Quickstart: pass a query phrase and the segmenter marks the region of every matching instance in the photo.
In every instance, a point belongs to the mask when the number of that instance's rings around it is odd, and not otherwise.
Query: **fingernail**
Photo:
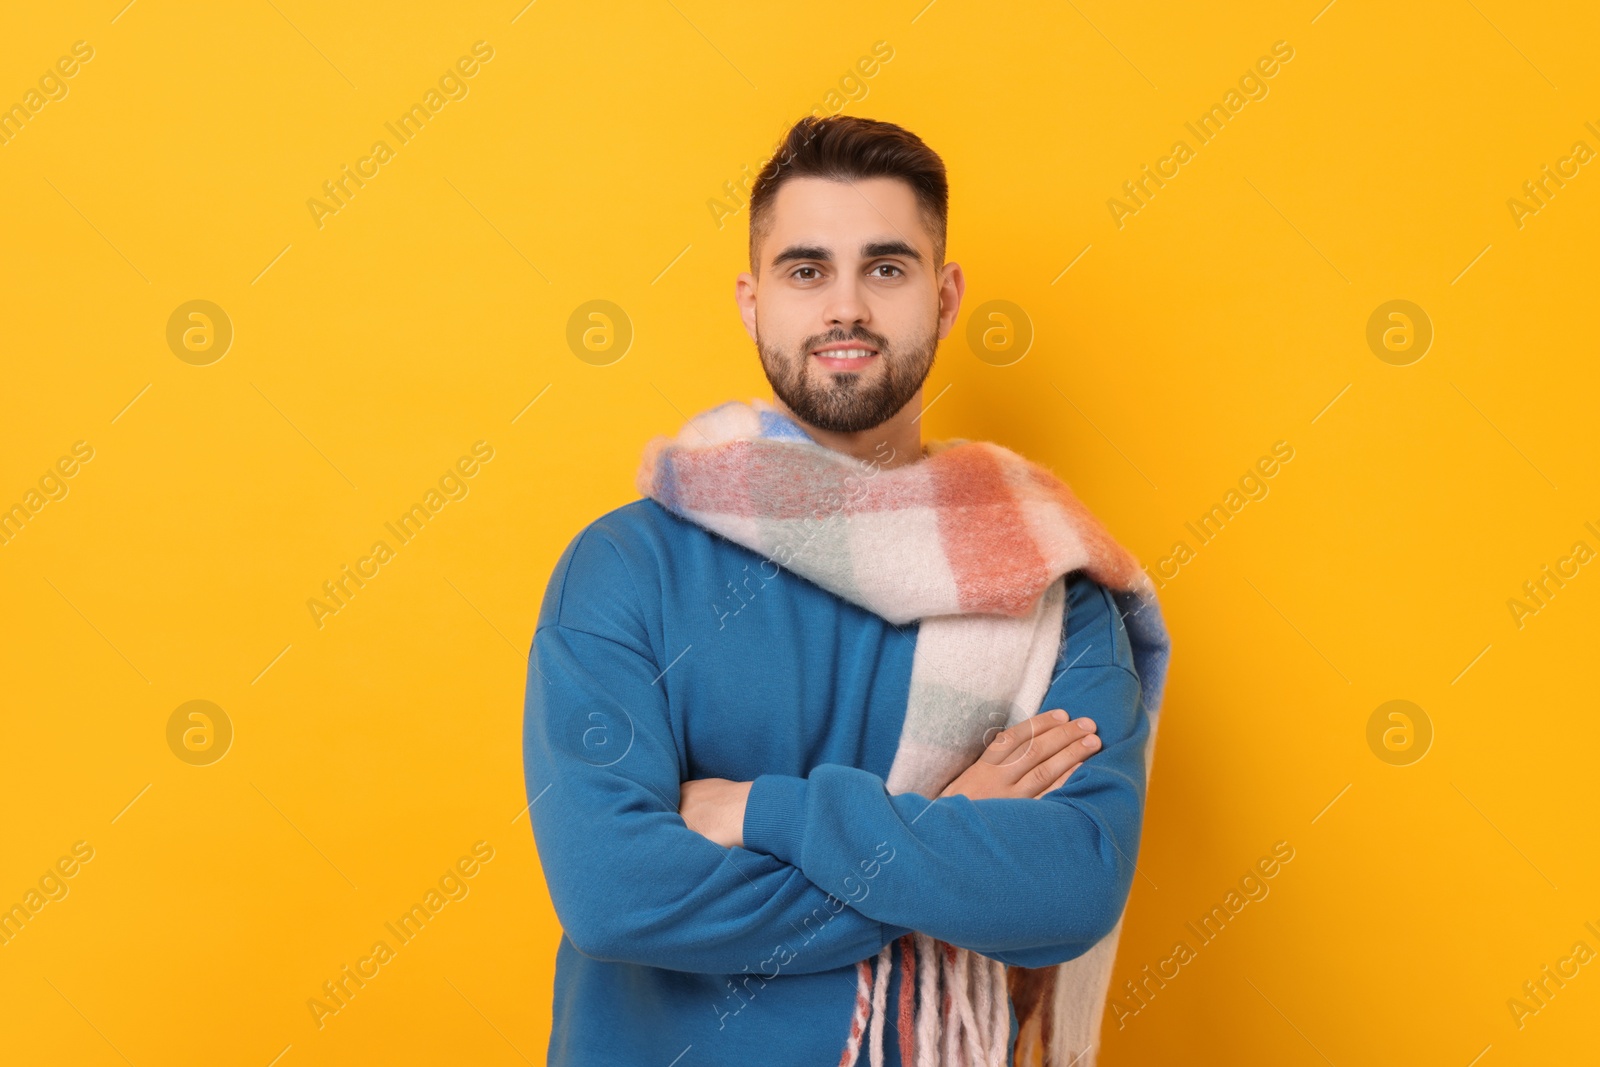
[[[1095,724],[1091,719],[1081,718],[1078,721],[1082,728],[1088,731],[1092,731],[1096,729]]]
[[[1098,737],[1091,735],[1085,738],[1084,743],[1086,748],[1091,749],[1097,748],[1099,745]]]
[[[1063,721],[1067,719],[1069,715],[1063,710],[1057,709],[1050,712],[1050,716],[1056,720]]]

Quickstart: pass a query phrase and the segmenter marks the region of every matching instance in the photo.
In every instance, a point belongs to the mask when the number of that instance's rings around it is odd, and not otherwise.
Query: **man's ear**
[[[743,272],[736,277],[735,298],[743,323],[752,341],[756,341],[756,279],[750,272]]]
[[[964,274],[958,263],[950,262],[941,270],[941,281],[938,294],[939,306],[939,326],[938,337],[943,340],[952,330],[959,311],[965,288]]]

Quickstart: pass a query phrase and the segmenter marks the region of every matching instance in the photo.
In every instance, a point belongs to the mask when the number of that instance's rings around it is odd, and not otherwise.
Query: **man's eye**
[[[802,272],[809,271],[815,273],[817,268],[807,266],[798,268],[793,272],[793,276],[798,277]],[[808,278],[801,278],[798,280],[812,280]]]
[[[873,270],[877,271],[886,269],[895,272],[893,275],[888,275],[888,277],[900,276],[904,274],[903,270],[897,266],[892,264],[881,264]],[[879,277],[885,277],[883,274]]]

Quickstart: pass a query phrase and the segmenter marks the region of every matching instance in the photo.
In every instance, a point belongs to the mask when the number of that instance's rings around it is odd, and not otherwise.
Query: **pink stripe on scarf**
[[[1022,510],[995,457],[985,450],[959,449],[946,453],[943,465],[930,464],[937,517],[945,555],[955,578],[961,612],[982,611],[1017,616],[1026,615],[1037,599],[1037,591],[1053,578],[1036,544],[1016,536],[1025,527]]]

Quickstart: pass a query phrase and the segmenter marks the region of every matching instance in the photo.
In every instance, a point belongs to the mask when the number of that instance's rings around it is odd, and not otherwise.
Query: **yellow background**
[[[363,4],[104,2],[27,5],[0,36],[0,104],[19,100],[80,39],[95,55],[1,152],[4,418],[0,418],[0,505],[19,503],[76,440],[95,454],[0,552],[5,641],[0,904],[19,900],[80,839],[95,855],[0,953],[4,1062],[267,1064],[543,1062],[557,931],[524,810],[520,741],[526,651],[553,561],[582,524],[629,499],[641,445],[713,402],[767,393],[731,295],[747,249],[742,210],[718,223],[708,203],[766,159],[785,124],[817,107],[901,122],[944,156],[953,187],[949,253],[968,271],[967,304],[928,381],[927,436],[992,438],[1053,467],[1147,565],[1184,539],[1196,551],[1160,593],[1176,648],[1115,988],[1156,962],[1280,840],[1295,859],[1122,1028],[1108,1010],[1102,1063],[1573,1064],[1594,1056],[1600,965],[1592,961],[1520,1029],[1506,1003],[1600,925],[1593,655],[1600,581],[1591,562],[1520,629],[1506,603],[1596,526],[1594,300],[1600,181],[1593,161],[1520,228],[1506,202],[1600,124],[1593,6],[1472,2],[1149,4],[825,3],[786,10],[711,2]],[[306,1005],[479,840],[496,850],[469,888],[319,1030]],[[320,630],[305,606],[480,439],[495,457]],[[307,204],[480,39],[495,55],[346,206],[317,226]],[[627,354],[604,367],[580,360],[565,342],[568,315],[593,298],[616,302],[635,329]],[[966,344],[970,310],[993,298],[1022,307],[1036,334],[1025,359],[994,367]],[[1424,308],[1436,335],[1421,361],[1394,367],[1367,347],[1367,318],[1391,298]],[[195,367],[167,347],[168,316],[195,298],[223,307],[236,335],[222,360]],[[168,717],[197,698],[222,707],[236,734],[220,762],[191,767],[167,746]],[[1423,708],[1435,736],[1421,761],[1395,767],[1368,748],[1368,718],[1394,698]],[[1282,39],[1295,54],[1210,145],[1184,130]],[[1295,455],[1209,545],[1185,530],[1281,439]],[[1196,157],[1119,229],[1106,203],[1182,137]],[[894,53],[849,99],[827,95],[878,40]]]

